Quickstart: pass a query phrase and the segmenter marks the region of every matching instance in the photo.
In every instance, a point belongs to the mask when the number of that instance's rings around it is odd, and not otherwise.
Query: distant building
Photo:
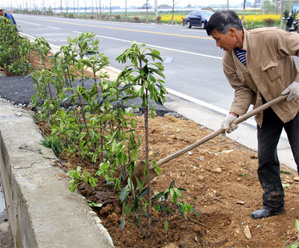
[[[202,10],[205,10],[214,12],[214,9],[210,7],[204,7],[206,8],[202,8]]]
[[[172,7],[166,4],[161,4],[163,5],[159,5],[158,8],[159,9],[172,9]]]
[[[293,4],[293,10],[297,13],[299,10],[299,4]]]
[[[142,7],[138,7],[137,9],[153,9],[153,8],[150,4],[144,3]]]
[[[248,1],[246,1],[245,6],[246,7],[251,7],[252,5],[252,3]],[[243,3],[241,5],[243,8]],[[259,0],[259,1],[260,1],[261,0]]]
[[[262,7],[264,0],[255,0],[254,5],[256,7]]]

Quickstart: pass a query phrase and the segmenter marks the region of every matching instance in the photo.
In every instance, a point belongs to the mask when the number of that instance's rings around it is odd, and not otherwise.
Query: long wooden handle
[[[226,132],[225,131],[225,130],[221,128],[208,135],[194,143],[170,155],[162,159],[157,162],[157,166],[160,166],[181,155],[193,149],[206,142],[222,133]],[[286,99],[288,95],[282,95],[260,106],[241,116],[234,121],[233,124],[238,124],[259,113],[277,103]]]

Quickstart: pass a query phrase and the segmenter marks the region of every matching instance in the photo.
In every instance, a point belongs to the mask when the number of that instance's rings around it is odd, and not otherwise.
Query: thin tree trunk
[[[172,11],[171,25],[175,24],[174,23],[174,10],[175,4],[175,0],[173,0]]]
[[[111,22],[112,18],[112,4],[111,0],[110,1],[110,15],[109,19]]]
[[[244,0],[243,3],[243,8],[242,21],[242,25],[243,25],[245,18],[245,10],[246,0]]]
[[[148,4],[148,0],[146,0],[146,23],[148,23],[148,6],[149,8]]]
[[[125,0],[125,20],[127,23],[127,0]]]
[[[101,0],[99,0],[99,4],[100,12],[100,20],[102,20],[102,11],[101,4]]]
[[[147,172],[148,192],[148,208],[147,213],[149,214],[147,226],[147,238],[151,236],[151,229],[152,223],[151,210],[152,206],[151,201],[152,196],[151,191],[150,175],[149,170],[150,172],[149,153],[149,137],[148,120],[149,116],[148,105],[148,91],[146,88],[146,92],[144,98],[145,103],[146,101],[144,114],[145,128],[145,146],[146,164]]]

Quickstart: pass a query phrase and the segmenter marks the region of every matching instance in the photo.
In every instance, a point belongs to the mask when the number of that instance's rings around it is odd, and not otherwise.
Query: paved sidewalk
[[[214,110],[191,102],[175,96],[173,95],[167,95],[167,101],[165,106],[170,109],[214,131],[219,129],[223,120],[225,117],[225,115]],[[240,124],[238,128],[230,134],[226,136],[245,146],[256,151],[257,147],[256,126],[253,117],[248,120]],[[278,155],[281,163],[297,171],[297,166],[294,160],[292,152],[284,130],[278,145]]]

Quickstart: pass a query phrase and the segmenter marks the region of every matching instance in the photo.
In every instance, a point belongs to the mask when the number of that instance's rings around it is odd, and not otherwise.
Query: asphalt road
[[[233,97],[233,91],[224,75],[222,68],[222,61],[223,51],[216,46],[215,42],[212,38],[207,36],[206,31],[198,28],[189,29],[179,25],[167,25],[145,24],[118,22],[104,22],[93,20],[74,19],[40,16],[34,16],[14,14],[17,21],[20,32],[33,37],[44,37],[49,43],[58,48],[62,45],[66,44],[67,37],[73,38],[80,33],[85,32],[94,32],[100,41],[101,52],[108,56],[112,67],[121,70],[126,66],[118,63],[115,59],[126,49],[129,48],[132,41],[146,44],[148,47],[159,50],[164,61],[166,81],[165,86],[169,93],[199,104],[224,114],[228,113]],[[299,66],[299,60],[296,56],[295,61]]]
[[[33,16],[14,14],[19,27],[19,31],[33,37],[43,37],[50,43],[58,47],[65,44],[68,37],[74,38],[78,33],[87,32],[92,32],[96,34],[99,39],[101,50],[105,55],[109,57],[112,67],[122,70],[125,65],[119,64],[114,59],[121,54],[125,49],[129,48],[132,41],[140,43],[144,43],[151,48],[156,49],[160,52],[164,60],[166,80],[166,87],[170,93],[175,94],[179,93],[181,97],[204,102],[225,110],[229,109],[233,96],[233,91],[227,82],[222,70],[222,59],[223,51],[216,47],[214,40],[206,35],[205,31],[198,28],[189,29],[185,27],[178,25],[173,26],[169,25],[143,24],[118,22],[103,22],[92,20],[73,19],[39,16]]]

